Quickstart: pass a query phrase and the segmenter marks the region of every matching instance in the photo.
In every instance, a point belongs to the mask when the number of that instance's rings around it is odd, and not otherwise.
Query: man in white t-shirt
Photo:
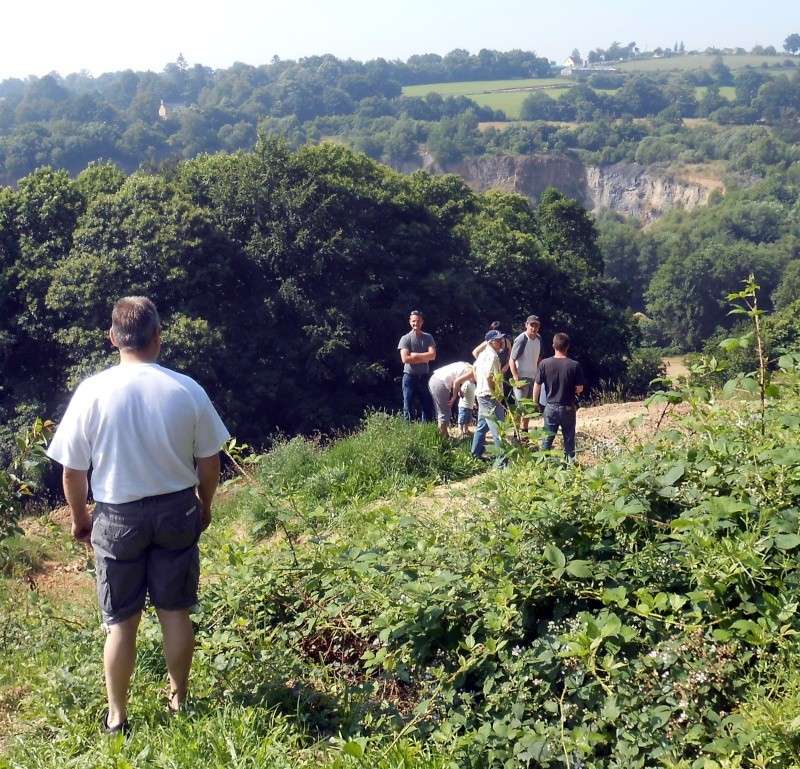
[[[428,384],[436,412],[439,431],[443,438],[448,438],[448,428],[450,423],[452,406],[457,398],[462,385],[469,381],[474,381],[473,366],[465,362],[456,362],[436,369],[430,377]]]
[[[479,460],[484,454],[486,433],[491,432],[495,446],[499,446],[501,442],[499,423],[505,415],[497,397],[502,391],[502,369],[498,353],[505,345],[504,335],[496,330],[490,330],[485,336],[486,346],[478,356],[474,368],[478,406],[478,419],[470,453]]]
[[[159,315],[153,303],[145,297],[124,297],[113,307],[110,340],[120,353],[120,364],[82,381],[75,392],[47,452],[51,458],[63,465],[63,488],[71,510],[73,536],[81,542],[91,542],[95,553],[98,599],[108,633],[103,652],[108,704],[103,726],[107,733],[127,732],[128,689],[136,658],[136,634],[147,594],[154,605],[161,625],[170,686],[168,709],[177,713],[186,699],[194,642],[189,610],[197,603],[200,533],[210,525],[212,502],[219,481],[221,446],[230,436],[202,387],[192,379],[156,364],[161,344]],[[87,509],[90,467],[92,493],[96,503],[93,516]]]
[[[537,374],[539,362],[541,358],[541,341],[539,333],[540,323],[538,316],[531,315],[526,319],[525,331],[516,337],[513,343],[510,358],[510,366],[512,378],[521,384],[514,388],[515,401],[519,404],[523,399],[532,399],[533,385]],[[527,432],[529,425],[529,417],[523,417],[520,421],[520,426],[523,433]]]

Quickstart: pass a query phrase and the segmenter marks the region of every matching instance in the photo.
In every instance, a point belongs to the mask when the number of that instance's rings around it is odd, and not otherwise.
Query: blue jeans
[[[421,422],[434,421],[434,407],[432,397],[428,386],[429,374],[416,375],[404,373],[402,378],[403,412],[405,419],[410,421],[412,418],[414,397],[418,398],[421,414]]]
[[[495,446],[500,446],[501,440],[498,423],[504,417],[504,410],[497,401],[490,397],[484,396],[478,396],[478,418],[471,449],[471,454],[478,459],[484,454],[486,433],[491,433]]]
[[[575,451],[576,411],[575,406],[567,406],[552,404],[547,404],[544,411],[544,428],[547,434],[542,441],[542,449],[549,450],[552,446],[554,439],[559,427],[561,427],[565,454],[567,458],[574,459]]]

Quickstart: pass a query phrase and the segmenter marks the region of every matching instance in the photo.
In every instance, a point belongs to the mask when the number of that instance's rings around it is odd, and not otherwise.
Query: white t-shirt
[[[461,396],[458,402],[458,408],[460,409],[465,408],[469,410],[472,410],[474,406],[476,398],[476,387],[475,383],[468,381],[461,386]]]
[[[112,504],[119,504],[151,496],[169,493],[196,486],[198,481],[193,459],[213,456],[230,436],[203,388],[189,377],[152,363],[124,363],[106,370],[83,381],[76,390],[47,451],[47,455],[64,466],[78,470],[92,469],[91,483],[94,500]]]
[[[443,382],[451,391],[455,380],[472,369],[471,365],[465,362],[457,362],[440,367],[431,374],[431,379],[436,379]]]
[[[492,381],[496,373],[501,371],[499,357],[491,345],[487,344],[476,360],[474,368],[476,383],[476,395],[479,397],[493,395]]]

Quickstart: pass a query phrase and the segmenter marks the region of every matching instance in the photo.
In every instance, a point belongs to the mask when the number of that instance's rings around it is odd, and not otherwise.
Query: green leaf
[[[584,579],[590,577],[592,574],[594,569],[594,565],[592,561],[584,560],[575,560],[566,565],[566,572],[580,579]]]
[[[740,379],[740,387],[746,391],[755,394],[758,390],[758,382],[753,378],[748,376]]]
[[[695,528],[702,525],[702,521],[697,519],[681,518],[677,518],[670,521],[670,526],[677,531],[684,529]]]
[[[738,379],[732,379],[725,382],[722,389],[722,396],[725,398],[731,398],[735,394],[738,384]]]
[[[683,463],[677,463],[664,474],[657,479],[657,481],[661,486],[666,487],[671,486],[683,476],[685,472],[685,467]]]
[[[566,564],[566,559],[564,554],[556,545],[548,544],[544,550],[544,558],[554,567],[563,569]]]
[[[342,750],[345,754],[354,758],[359,759],[364,758],[364,745],[361,743],[365,742],[364,738],[350,740],[343,745]]]
[[[621,607],[623,607],[628,604],[627,592],[625,586],[617,586],[619,587],[605,589],[602,594],[602,600],[604,604],[609,604],[613,603]]]
[[[726,338],[719,343],[719,347],[726,352],[730,352],[735,349],[739,348],[739,338],[734,337],[730,338]]]
[[[610,613],[605,617],[600,629],[600,633],[602,637],[607,637],[616,636],[620,631],[622,627],[622,622],[616,614]]]
[[[609,696],[606,700],[601,711],[601,715],[606,721],[614,722],[618,719],[622,712],[620,708],[618,707],[616,697]]]
[[[800,450],[792,447],[785,447],[766,452],[764,456],[768,457],[774,464],[785,466],[792,466],[800,464]]]
[[[796,534],[779,534],[774,537],[774,541],[777,548],[781,550],[790,550],[800,545],[800,536]]]

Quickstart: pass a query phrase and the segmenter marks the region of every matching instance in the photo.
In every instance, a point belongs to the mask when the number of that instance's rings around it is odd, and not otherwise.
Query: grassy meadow
[[[457,96],[462,95],[469,96],[514,89],[534,90],[563,87],[569,82],[562,78],[540,78],[536,79],[517,79],[486,81],[470,81],[438,83],[404,86],[402,90],[403,95],[410,96],[423,96],[433,92],[445,96]]]
[[[403,94],[409,96],[423,97],[429,93],[437,93],[443,96],[466,96],[480,106],[503,111],[510,120],[519,120],[522,103],[531,92],[543,91],[552,98],[557,99],[575,85],[575,81],[563,78],[541,79],[482,81],[470,81],[407,86],[403,88]],[[735,101],[735,88],[731,86],[721,86],[720,95],[731,102]],[[705,93],[706,87],[700,86],[695,88],[695,95],[699,100]],[[594,89],[599,93],[614,93],[616,89]]]
[[[519,118],[522,101],[530,92],[542,90],[553,98],[557,98],[575,84],[563,78],[543,78],[538,79],[503,80],[493,81],[468,81],[452,83],[438,83],[403,87],[403,95],[423,97],[429,93],[437,93],[443,96],[466,96],[481,106],[503,111],[511,119]]]
[[[653,73],[674,71],[679,72],[710,69],[715,57],[707,54],[697,54],[655,59],[640,59],[624,62],[619,62],[614,64],[621,72],[630,73],[636,72],[643,73]],[[783,60],[790,59],[800,63],[799,58],[783,54],[772,56],[765,56],[745,54],[741,55],[726,55],[722,57],[724,64],[733,71],[750,67],[761,67],[765,65],[770,68],[776,68],[781,67]]]

